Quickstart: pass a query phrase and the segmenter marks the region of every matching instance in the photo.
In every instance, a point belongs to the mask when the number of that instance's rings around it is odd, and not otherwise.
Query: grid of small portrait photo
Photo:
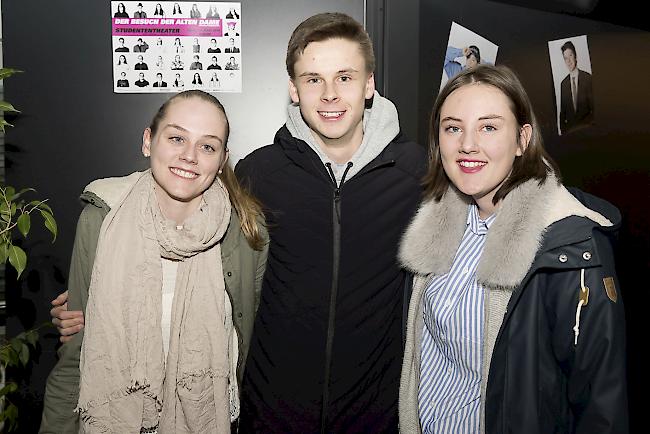
[[[113,25],[112,45],[113,49],[114,92],[119,93],[142,93],[175,92],[190,89],[225,92],[242,92],[241,8],[239,3],[225,2],[151,2],[127,1],[123,2],[112,2],[111,9]]]

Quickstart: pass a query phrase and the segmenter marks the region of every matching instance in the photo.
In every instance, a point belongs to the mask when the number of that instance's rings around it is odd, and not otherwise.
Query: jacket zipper
[[[335,176],[330,163],[325,163],[334,189],[333,192],[333,264],[332,279],[328,320],[328,326],[326,344],[326,355],[325,360],[321,415],[321,434],[325,434],[327,431],[328,420],[327,419],[327,412],[329,405],[329,386],[331,374],[331,363],[336,311],[336,304],[338,287],[340,256],[341,213],[340,206],[342,185],[349,170],[354,163],[348,162],[339,184],[337,184]]]

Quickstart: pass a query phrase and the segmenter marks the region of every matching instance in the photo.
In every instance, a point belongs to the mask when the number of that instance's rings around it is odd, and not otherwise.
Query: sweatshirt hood
[[[375,91],[371,108],[365,110],[363,117],[363,138],[360,146],[349,161],[352,165],[347,172],[345,180],[349,180],[381,153],[384,149],[398,134],[400,130],[397,109],[393,103]],[[330,159],[316,141],[311,130],[303,118],[298,104],[289,104],[287,111],[287,128],[293,137],[304,141],[319,157],[324,164],[330,163],[334,169],[338,165]],[[334,172],[338,184],[341,180],[342,171]]]

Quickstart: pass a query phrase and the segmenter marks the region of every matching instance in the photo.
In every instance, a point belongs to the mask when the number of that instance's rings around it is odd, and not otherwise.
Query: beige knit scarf
[[[199,209],[179,228],[161,214],[154,190],[156,185],[150,171],[146,171],[105,218],[101,227],[86,311],[86,323],[80,362],[81,379],[78,409],[82,421],[80,433],[140,433],[141,429],[157,429],[158,434],[195,433],[230,433],[228,385],[229,368],[228,351],[229,330],[224,322],[224,281],[221,260],[220,243],[229,223],[231,208],[227,192],[218,179],[205,193]],[[161,326],[162,284],[161,256],[179,261],[171,318],[171,331],[167,364],[164,363]]]

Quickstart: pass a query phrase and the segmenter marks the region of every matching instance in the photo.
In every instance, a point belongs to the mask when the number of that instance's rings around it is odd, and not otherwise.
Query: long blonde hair
[[[233,170],[227,163],[218,176],[221,180],[227,189],[229,194],[231,203],[239,218],[241,229],[250,247],[256,250],[261,250],[266,242],[261,233],[259,221],[263,214],[262,208],[260,202],[246,189],[239,183]],[[152,136],[156,134],[157,129],[170,104],[177,99],[181,99],[199,98],[214,105],[223,113],[226,120],[226,134],[224,140],[224,146],[227,150],[227,145],[229,133],[229,122],[225,109],[219,100],[211,94],[198,90],[189,90],[177,94],[167,100],[159,109],[153,119],[150,126]]]

